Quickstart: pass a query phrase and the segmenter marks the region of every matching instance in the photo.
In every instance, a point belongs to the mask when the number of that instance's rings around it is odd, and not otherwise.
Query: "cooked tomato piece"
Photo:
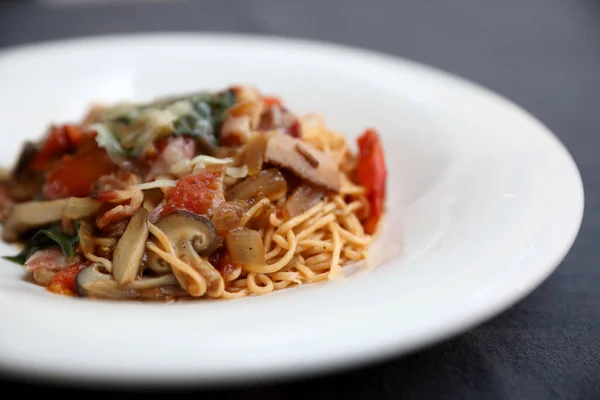
[[[302,134],[301,131],[301,126],[300,121],[296,120],[287,128],[286,133],[295,138],[301,138]]]
[[[43,144],[32,163],[31,168],[35,170],[41,171],[45,169],[53,162],[57,160],[66,153],[74,151],[90,134],[85,132],[82,128],[76,125],[67,124],[63,125],[52,127],[49,135]]]
[[[376,131],[372,129],[368,129],[358,138],[359,156],[358,154],[357,173],[358,177],[361,183],[366,189],[370,207],[370,214],[364,225],[366,233],[374,234],[381,216],[383,214],[386,192],[386,184],[387,172],[383,149],[378,135]]]
[[[219,168],[205,170],[199,174],[183,178],[179,180],[175,187],[170,188],[165,195],[166,202],[161,215],[165,216],[178,210],[185,210],[197,214],[204,214],[210,217],[221,203],[225,201],[222,182],[223,178],[223,170]]]
[[[74,295],[75,291],[75,280],[78,273],[80,271],[86,267],[91,263],[88,262],[83,262],[70,267],[68,267],[58,272],[54,275],[48,288],[49,291],[59,294],[68,295]]]
[[[266,108],[274,105],[281,106],[282,106],[283,103],[281,99],[275,96],[263,96],[263,102]]]
[[[86,197],[90,195],[93,189],[94,183],[102,176],[115,172],[117,168],[111,161],[104,150],[94,143],[81,149],[75,155],[65,155],[54,167],[47,176],[43,189],[43,194],[46,199],[56,199],[69,197],[73,196],[78,197]]]
[[[223,277],[227,276],[232,274],[235,269],[239,266],[233,263],[230,255],[228,251],[226,246],[222,246],[211,254],[209,258],[209,262],[218,270]]]

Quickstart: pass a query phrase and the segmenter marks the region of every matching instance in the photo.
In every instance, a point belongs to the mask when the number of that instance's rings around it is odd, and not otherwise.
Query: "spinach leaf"
[[[213,117],[213,123],[215,126],[220,124],[224,120],[227,115],[226,111],[235,104],[236,100],[235,93],[231,90],[230,90],[218,95],[213,96],[212,100],[210,103],[211,108]]]
[[[174,128],[172,135],[182,134],[183,135],[187,134],[190,135],[199,141],[203,151],[209,154],[213,155],[216,151],[218,144],[216,136],[212,125],[209,119],[196,117],[192,115],[187,115],[177,119],[173,124]]]
[[[72,236],[66,235],[61,231],[59,226],[52,226],[45,229],[38,230],[31,238],[20,253],[14,256],[4,256],[3,259],[22,265],[37,251],[49,248],[57,245],[58,244],[66,255],[70,257],[74,256],[78,243],[78,235]]]
[[[194,113],[183,116],[174,121],[174,128],[173,135],[180,134],[187,134],[199,140],[201,146],[204,152],[210,155],[214,155],[219,144],[219,139],[218,134],[221,125],[226,116],[226,112],[228,108],[235,104],[235,95],[233,91],[227,91],[227,92],[215,95],[205,93],[201,93],[190,97],[194,109]]]

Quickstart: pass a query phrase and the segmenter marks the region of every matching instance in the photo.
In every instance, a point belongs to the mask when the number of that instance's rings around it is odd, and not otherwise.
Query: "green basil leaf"
[[[46,249],[54,246],[59,245],[65,254],[69,257],[73,257],[79,241],[77,233],[75,236],[69,236],[62,232],[58,226],[52,226],[46,229],[41,229],[36,232],[27,243],[21,252],[14,256],[4,256],[3,259],[22,265],[37,251]]]
[[[219,142],[218,134],[221,125],[226,116],[226,112],[236,101],[235,95],[233,91],[229,91],[224,93],[216,95],[212,95],[205,93],[201,93],[190,98],[195,112],[181,117],[174,121],[174,128],[173,135],[182,134],[186,134],[198,139],[203,151],[210,155],[215,155]]]
[[[226,111],[235,104],[236,100],[235,93],[231,90],[214,97],[211,103],[211,107],[213,118],[213,123],[215,127],[223,121],[227,115]]]

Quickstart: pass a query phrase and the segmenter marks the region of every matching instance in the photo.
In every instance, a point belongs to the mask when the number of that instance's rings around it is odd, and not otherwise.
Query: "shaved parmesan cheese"
[[[185,159],[178,161],[171,166],[169,170],[170,173],[179,177],[183,177],[188,175],[190,174],[192,170],[192,166],[190,164],[190,160],[186,160]]]
[[[224,158],[222,159],[205,155],[200,155],[190,160],[190,164],[193,165],[200,163],[204,164],[205,165],[209,165],[228,164],[233,162],[234,160],[231,158]]]
[[[177,182],[177,180],[164,179],[158,179],[158,180],[150,182],[134,185],[130,188],[145,190],[156,188],[172,187],[176,186]]]
[[[222,159],[209,156],[205,155],[200,155],[190,160],[182,159],[178,161],[171,166],[169,170],[170,173],[180,177],[186,176],[191,174],[195,171],[200,171],[208,165],[223,165],[228,164],[233,162],[233,158],[226,158]]]
[[[244,165],[240,167],[226,167],[225,173],[229,176],[235,178],[245,178],[248,174],[248,169],[246,165]]]

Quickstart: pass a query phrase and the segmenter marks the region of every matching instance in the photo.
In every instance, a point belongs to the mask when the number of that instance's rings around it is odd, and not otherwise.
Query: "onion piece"
[[[243,227],[239,227],[228,232],[226,242],[227,247],[233,264],[239,264],[243,266],[258,267],[266,265],[263,240],[257,231]]]
[[[229,231],[239,226],[241,219],[251,206],[250,202],[246,200],[235,200],[222,203],[216,210],[212,218],[212,221],[219,235],[225,237]]]
[[[272,201],[278,200],[285,196],[287,189],[287,184],[285,179],[281,172],[275,168],[261,171],[258,175],[248,177],[243,181],[230,188],[225,194],[226,200],[245,199],[257,199],[260,197],[265,197]]]
[[[243,163],[247,166],[248,170],[248,175],[253,176],[259,174],[262,168],[264,161],[264,156],[266,145],[267,139],[267,135],[261,133],[257,133],[252,136],[244,148],[244,156]]]

